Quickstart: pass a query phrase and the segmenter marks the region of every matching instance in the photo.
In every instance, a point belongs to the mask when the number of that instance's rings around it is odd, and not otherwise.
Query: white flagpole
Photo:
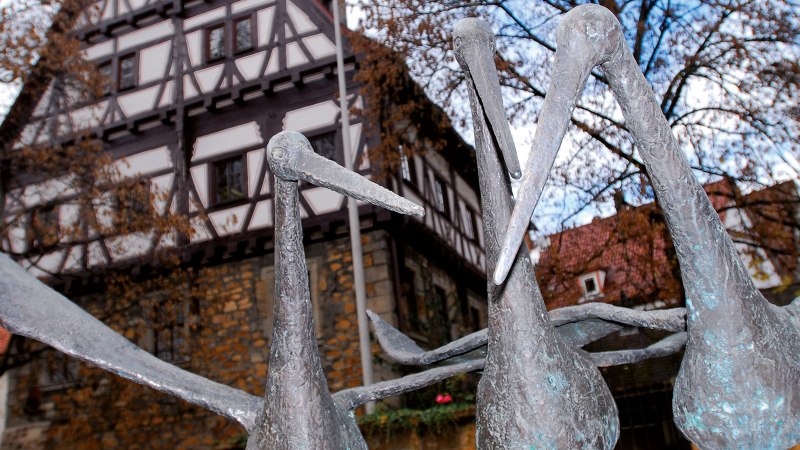
[[[357,319],[359,331],[359,343],[364,387],[373,384],[372,358],[368,323],[366,313],[366,298],[362,247],[361,243],[360,222],[356,200],[349,196],[347,201],[355,292],[357,309]],[[333,11],[338,82],[340,103],[343,149],[345,168],[352,170],[354,164],[349,129],[349,113],[343,57],[343,48],[339,7],[338,0],[331,1]],[[374,408],[374,402],[370,402],[366,404],[366,413],[371,413]]]

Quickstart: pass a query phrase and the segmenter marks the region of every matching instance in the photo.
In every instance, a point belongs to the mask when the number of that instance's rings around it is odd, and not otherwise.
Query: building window
[[[148,180],[143,180],[133,185],[121,188],[116,197],[117,215],[118,225],[131,226],[137,222],[141,221],[146,216],[151,217],[151,207],[150,186]]]
[[[46,390],[58,389],[70,386],[76,382],[78,378],[78,365],[77,361],[61,352],[53,349],[46,351],[43,356],[44,367],[40,375],[40,386]]]
[[[579,278],[580,284],[584,294],[582,299],[583,301],[600,296],[602,292],[605,279],[605,271],[595,271],[590,273],[582,275]]]
[[[464,209],[462,210],[463,222],[463,230],[468,239],[477,240],[478,236],[478,229],[476,215],[474,211],[468,206],[464,205]]]
[[[234,41],[235,46],[234,49],[235,52],[240,52],[252,49],[253,45],[252,18],[249,16],[236,20],[234,23],[235,40]]]
[[[214,177],[215,204],[220,204],[239,200],[245,198],[245,188],[243,158],[239,156],[237,157],[224,160],[213,163]]]
[[[134,87],[136,83],[136,61],[135,54],[131,54],[119,58],[118,71],[118,89],[121,90],[128,89]]]
[[[207,30],[207,42],[206,55],[209,62],[224,57],[225,53],[225,33],[224,24],[220,24]]]
[[[402,179],[412,184],[416,184],[415,179],[416,173],[414,160],[413,155],[409,155],[402,146],[399,147],[400,155],[400,161],[401,175]]]
[[[113,74],[112,65],[110,61],[108,61],[103,63],[98,66],[98,72],[100,76],[100,80],[101,84],[100,94],[104,96],[110,94],[113,89]]]
[[[449,200],[447,193],[447,186],[445,182],[438,176],[434,175],[434,180],[433,184],[435,207],[437,211],[443,214],[447,217],[450,215]]]
[[[169,307],[162,305],[156,307],[155,318],[153,325],[154,338],[153,345],[153,354],[161,360],[174,363],[188,360],[188,352],[186,338],[186,324],[184,306],[181,301]]]
[[[35,210],[31,213],[27,237],[29,249],[41,249],[53,245],[58,241],[59,235],[59,220],[58,209],[54,206],[47,206]]]
[[[333,161],[336,161],[336,131],[332,131],[317,136],[311,137],[309,141],[312,147],[317,154]]]
[[[424,301],[420,302],[417,294],[416,279],[416,275],[415,271],[405,267],[402,272],[402,282],[401,289],[402,295],[405,301],[406,309],[406,318],[408,331],[420,333],[424,332],[427,321],[427,309]]]

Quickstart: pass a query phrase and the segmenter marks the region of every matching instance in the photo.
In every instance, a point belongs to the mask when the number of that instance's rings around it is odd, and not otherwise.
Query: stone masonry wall
[[[9,409],[7,427],[2,443],[2,449],[32,449],[45,448],[68,449],[217,449],[240,448],[245,432],[239,425],[194,406],[77,362],[75,381],[52,387],[42,387],[43,359],[13,373],[9,393]],[[202,269],[198,273],[195,288],[201,295],[191,308],[186,342],[188,358],[181,367],[227,385],[258,395],[263,394],[268,368],[272,287],[267,285],[273,260],[272,254]],[[362,384],[349,239],[339,239],[306,247],[306,254],[318,294],[315,298],[315,314],[322,361],[332,392]],[[362,235],[369,307],[396,324],[394,294],[387,236],[381,230]],[[147,341],[147,333],[137,321],[117,320],[111,326],[139,345]]]

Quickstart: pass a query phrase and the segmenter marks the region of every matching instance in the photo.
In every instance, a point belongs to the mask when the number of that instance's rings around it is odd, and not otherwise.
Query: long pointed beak
[[[506,116],[501,94],[499,80],[493,57],[494,37],[488,24],[478,19],[469,18],[459,21],[454,28],[454,48],[457,58],[463,61],[462,66],[467,66],[466,76],[469,83],[473,85],[491,133],[501,152],[507,169],[513,179],[521,178],[521,167]]]
[[[362,176],[345,168],[330,160],[315,153],[308,140],[302,134],[290,131],[278,133],[270,139],[267,148],[267,156],[272,171],[278,176],[287,180],[303,180],[318,186],[326,187],[339,193],[386,208],[399,213],[420,217],[424,216],[424,208],[368,180]]]
[[[547,92],[534,137],[531,154],[527,163],[526,172],[517,195],[515,207],[502,243],[492,282],[499,286],[504,282],[514,262],[517,252],[528,229],[530,221],[556,157],[578,98],[596,62],[580,54],[576,55],[570,54],[570,47],[565,40],[569,36],[559,36],[558,47],[552,72],[555,76],[551,80],[551,85]]]

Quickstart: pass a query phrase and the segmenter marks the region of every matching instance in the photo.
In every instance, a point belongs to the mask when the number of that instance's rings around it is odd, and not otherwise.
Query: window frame
[[[28,215],[28,223],[26,229],[26,241],[28,251],[41,251],[57,243],[60,233],[60,209],[58,205],[52,204],[41,205],[31,210]],[[37,223],[43,215],[49,215],[54,214],[44,223]],[[51,243],[48,239],[53,232],[55,235]]]
[[[437,174],[433,172],[433,185],[434,207],[436,211],[442,214],[449,219],[451,218],[449,195],[448,194],[447,184],[444,179]]]
[[[249,199],[248,191],[247,168],[247,158],[245,158],[246,152],[240,154],[219,158],[208,162],[209,172],[208,176],[209,184],[209,203],[212,208],[223,206],[227,206],[245,202]],[[221,200],[219,197],[218,186],[218,172],[217,167],[222,164],[237,160],[241,161],[241,172],[240,177],[242,192],[241,198]]]
[[[579,276],[579,283],[583,294],[579,302],[583,302],[603,296],[603,292],[605,277],[605,272],[601,270],[596,270]],[[590,292],[586,285],[587,281],[591,281],[594,285],[595,289]]]
[[[78,360],[55,349],[48,349],[42,355],[41,360],[43,364],[40,368],[38,379],[38,383],[43,392],[51,391],[69,388],[77,384],[80,377],[79,366]],[[58,373],[64,377],[54,377],[54,373]]]
[[[343,156],[340,144],[341,139],[339,137],[337,128],[329,128],[320,130],[308,136],[308,140],[312,148],[317,155],[322,156],[337,163],[338,164],[343,165]],[[331,159],[324,155],[318,152],[314,145],[315,141],[328,136],[332,136],[333,146],[334,144],[333,159]]]
[[[401,179],[415,187],[418,185],[417,178],[416,162],[413,154],[406,152],[405,148],[401,145],[399,146],[400,158],[400,173]]]
[[[138,69],[139,65],[138,56],[138,52],[134,52],[121,55],[117,58],[116,69],[117,69],[116,78],[116,88],[118,92],[136,88],[138,85]],[[132,60],[133,66],[132,81],[130,85],[122,86],[122,63],[127,60]]]
[[[107,79],[104,84],[103,89],[100,95],[102,97],[106,97],[110,95],[115,91],[116,85],[116,81],[115,66],[113,58],[102,61],[97,64],[98,72],[102,75],[103,68],[107,67],[109,72]]]
[[[479,227],[477,221],[477,212],[464,202],[463,205],[462,216],[462,220],[464,227],[464,233],[466,237],[472,241],[477,242],[479,241]]]
[[[124,190],[124,198],[117,192],[115,196],[115,207],[116,211],[115,218],[118,222],[117,225],[129,224],[133,220],[140,214],[151,214],[154,212],[152,199],[152,184],[150,179],[144,178],[136,181],[134,184],[141,186],[142,194],[146,196],[146,201],[143,202],[144,207],[140,209],[135,207],[142,205],[136,203],[143,200],[144,198],[133,199],[131,195],[133,191],[129,189]],[[127,211],[123,213],[122,208],[125,203],[129,203],[134,211]]]
[[[206,26],[204,29],[204,59],[207,64],[225,59],[227,55],[227,28],[225,22],[219,22]],[[212,56],[211,45],[211,37],[213,30],[222,29],[222,37],[221,54],[218,56]]]
[[[256,28],[257,24],[254,14],[245,14],[245,15],[237,17],[232,20],[232,25],[231,29],[233,53],[238,55],[249,51],[253,51],[256,47],[256,40],[257,32]],[[248,47],[244,48],[239,48],[238,31],[237,29],[238,23],[248,22],[249,24],[250,42]]]

